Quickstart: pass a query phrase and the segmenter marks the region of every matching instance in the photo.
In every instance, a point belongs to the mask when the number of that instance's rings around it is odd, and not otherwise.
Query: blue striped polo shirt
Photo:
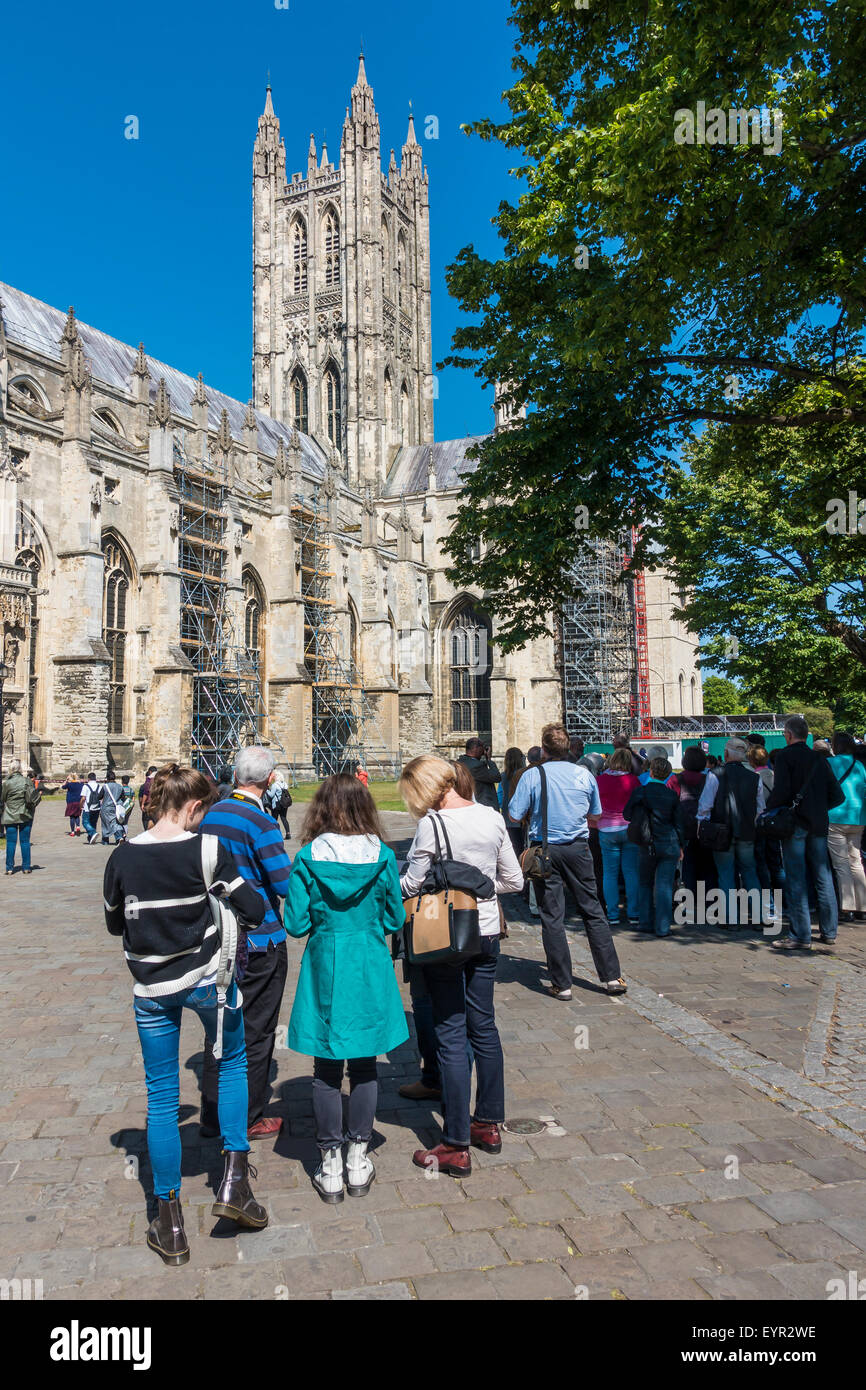
[[[235,792],[229,797],[216,803],[203,818],[200,828],[202,832],[216,835],[234,858],[241,876],[255,887],[265,901],[265,915],[260,927],[248,936],[250,950],[266,950],[271,943],[275,945],[287,939],[279,900],[287,894],[292,863],[285,849],[281,832],[276,822],[263,810],[259,801],[246,793]]]

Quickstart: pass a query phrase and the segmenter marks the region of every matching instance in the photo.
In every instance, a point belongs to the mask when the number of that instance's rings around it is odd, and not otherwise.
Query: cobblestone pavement
[[[599,994],[582,933],[574,935],[575,987],[571,1004],[549,1000],[537,926],[515,898],[506,903],[511,926],[498,974],[497,1013],[506,1054],[508,1115],[544,1122],[541,1134],[505,1134],[501,1156],[473,1153],[473,1175],[465,1181],[428,1177],[411,1166],[411,1151],[439,1135],[436,1110],[399,1099],[397,1087],[418,1073],[412,1042],[382,1060],[375,1184],[367,1198],[326,1207],[309,1186],[314,1159],[308,1059],[278,1048],[271,1109],[287,1119],[278,1142],[256,1146],[257,1192],[271,1213],[267,1231],[237,1235],[210,1216],[211,1186],[221,1167],[217,1143],[200,1140],[197,1121],[201,1033],[194,1018],[185,1023],[181,1046],[184,1201],[192,1248],[190,1265],[167,1271],[144,1244],[149,1173],[146,1154],[144,1082],[131,1007],[131,983],[117,943],[104,932],[100,888],[106,849],[63,838],[61,806],[47,803],[36,816],[33,876],[17,873],[0,887],[0,1039],[0,1277],[42,1279],[45,1298],[589,1299],[825,1299],[829,1280],[866,1276],[866,1072],[862,949],[856,928],[843,928],[837,953],[779,960],[753,933],[683,928],[665,942],[621,931],[617,940],[631,988],[624,1001]],[[281,1019],[287,1024],[302,946],[290,942],[290,978]],[[385,825],[396,841],[412,831],[407,816],[388,815]]]

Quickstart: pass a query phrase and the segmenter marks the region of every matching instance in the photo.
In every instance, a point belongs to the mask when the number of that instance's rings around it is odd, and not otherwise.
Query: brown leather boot
[[[189,1247],[184,1228],[181,1204],[176,1192],[172,1190],[168,1199],[158,1198],[158,1215],[148,1228],[147,1245],[159,1255],[166,1264],[176,1266],[182,1265],[188,1262],[190,1257]]]
[[[424,1168],[429,1172],[442,1173],[461,1178],[470,1176],[472,1169],[471,1156],[468,1149],[457,1148],[444,1143],[441,1143],[430,1149],[416,1151],[413,1156],[413,1163],[417,1166]]]
[[[249,1156],[247,1152],[224,1151],[226,1160],[224,1174],[212,1211],[213,1216],[225,1217],[245,1227],[261,1229],[268,1225],[268,1212],[256,1202],[249,1181],[249,1174],[257,1178],[257,1171],[249,1163]]]
[[[497,1123],[472,1121],[470,1126],[471,1144],[476,1147],[490,1154],[497,1154],[501,1152],[502,1145],[500,1132]]]

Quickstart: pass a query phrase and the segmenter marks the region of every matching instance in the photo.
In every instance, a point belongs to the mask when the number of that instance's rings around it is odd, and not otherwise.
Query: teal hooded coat
[[[379,1056],[407,1041],[409,1033],[386,935],[403,927],[405,919],[395,854],[382,844],[377,862],[354,864],[312,859],[309,844],[296,854],[283,913],[287,932],[293,937],[309,936],[302,963],[289,1026],[288,1045],[301,1054],[339,1060]]]

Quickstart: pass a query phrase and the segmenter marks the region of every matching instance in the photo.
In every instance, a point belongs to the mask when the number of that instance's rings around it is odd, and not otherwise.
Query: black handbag
[[[528,845],[519,858],[524,878],[532,882],[546,882],[551,876],[553,868],[548,845],[548,793],[545,770],[539,763],[538,768],[541,786],[540,801],[542,842]]]
[[[495,883],[474,866],[454,859],[444,822],[431,812],[436,847],[434,859],[417,895],[405,903],[406,924],[405,931],[406,957],[411,964],[448,964],[458,966],[481,952],[481,939],[477,899],[489,899],[495,896]],[[440,828],[446,851],[444,855],[439,833]]]
[[[655,855],[656,851],[653,834],[651,811],[645,801],[639,799],[634,804],[626,832],[628,841],[651,855]]]

